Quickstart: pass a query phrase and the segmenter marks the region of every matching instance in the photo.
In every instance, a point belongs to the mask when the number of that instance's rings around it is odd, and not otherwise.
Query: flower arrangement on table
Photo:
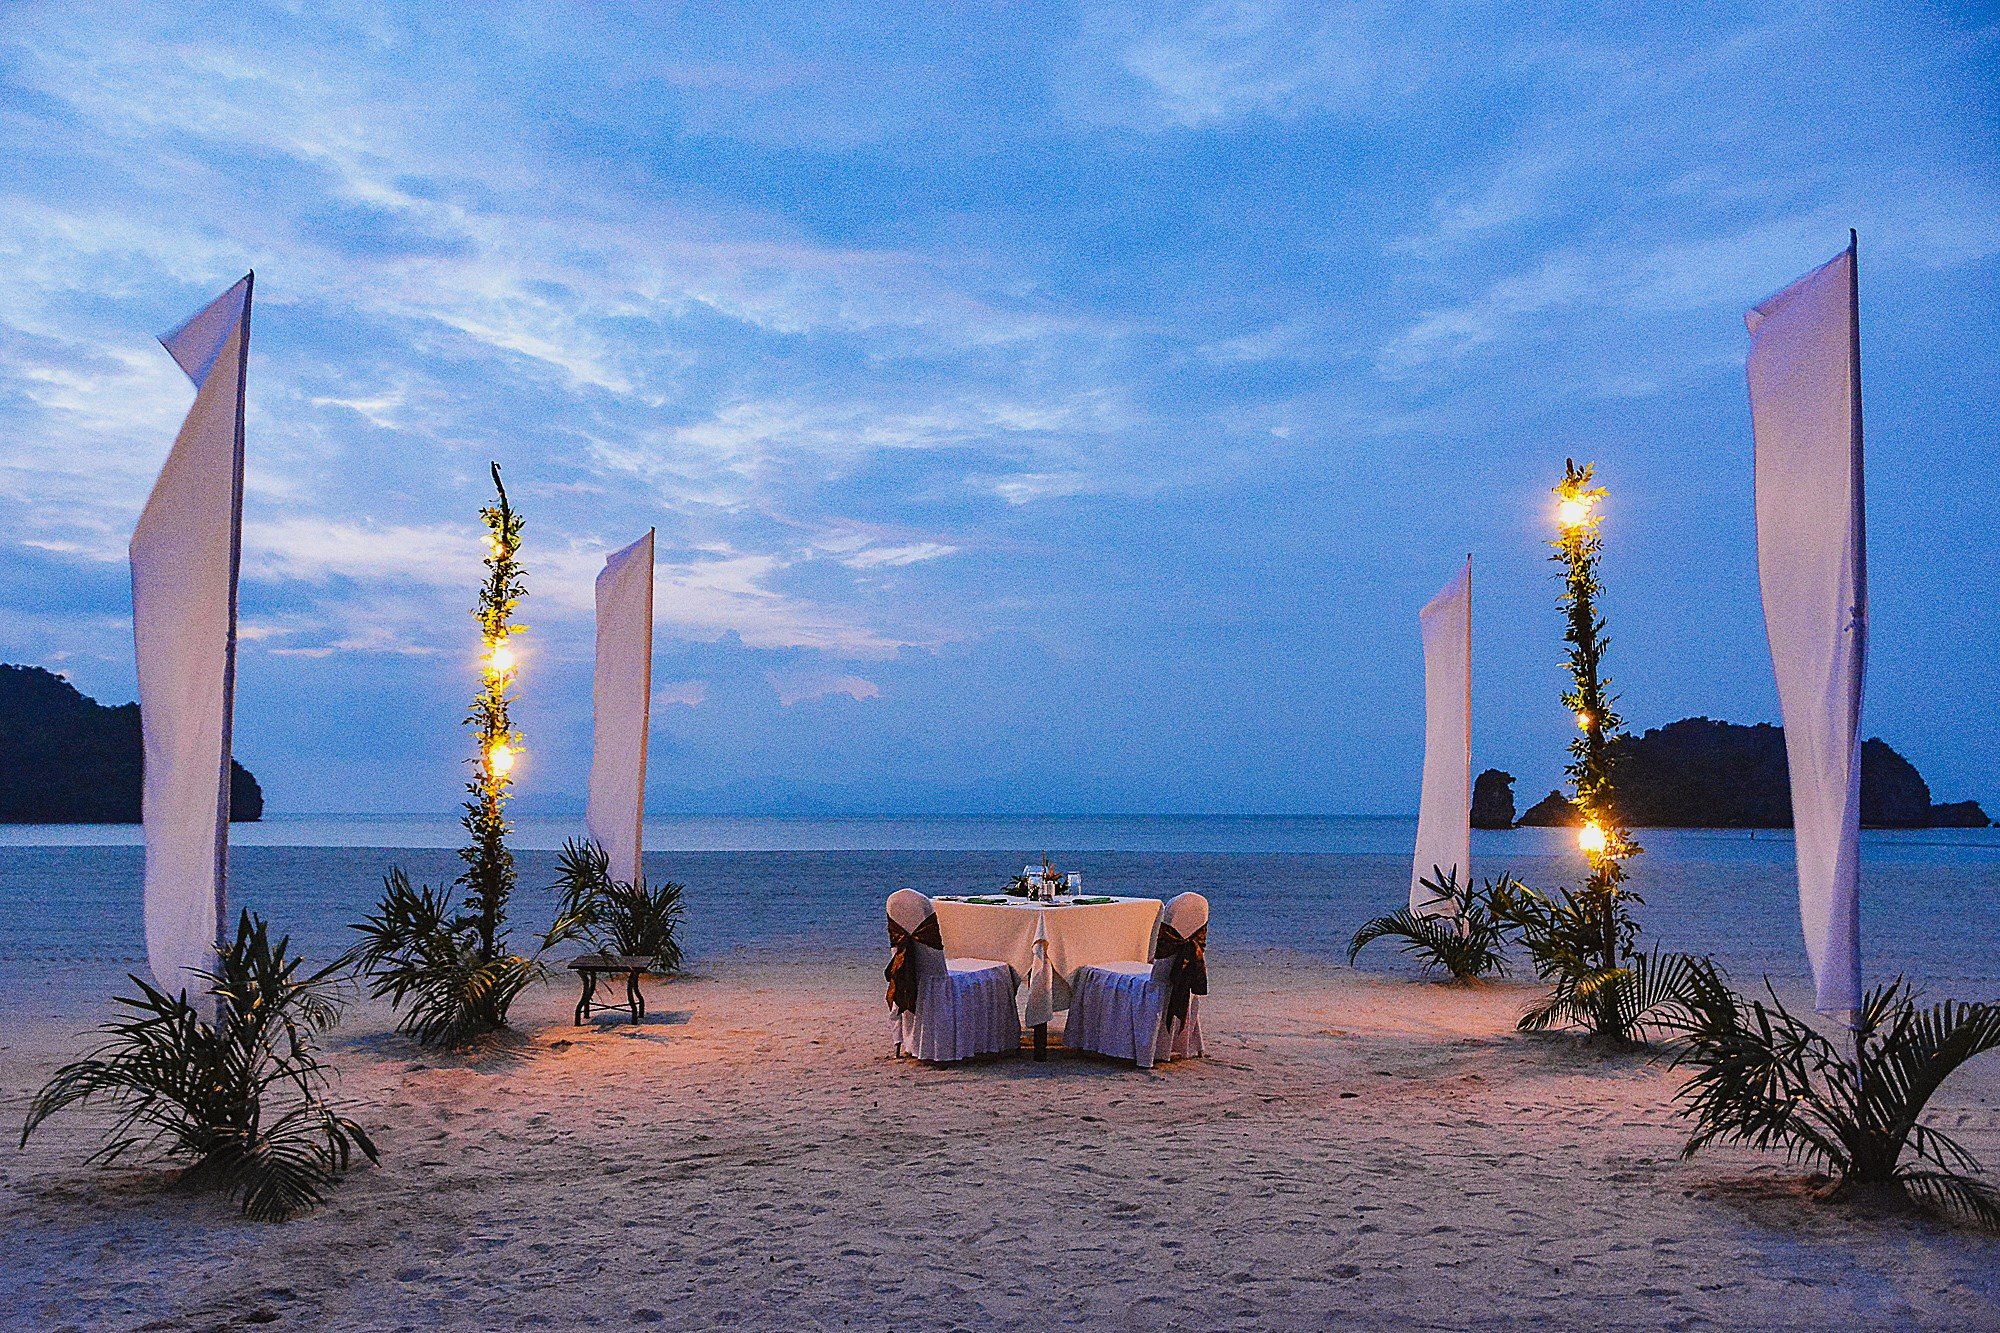
[[[1007,891],[1010,896],[1027,898],[1037,901],[1052,900],[1066,893],[1074,893],[1081,885],[1081,872],[1059,872],[1045,853],[1041,867],[1028,866],[1010,881]]]

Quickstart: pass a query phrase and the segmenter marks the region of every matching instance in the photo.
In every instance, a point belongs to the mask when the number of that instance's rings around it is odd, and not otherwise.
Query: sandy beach
[[[1527,987],[1507,983],[1471,993],[1276,952],[1218,953],[1204,1020],[1211,1058],[1148,1071],[1063,1052],[941,1069],[893,1059],[874,954],[854,950],[803,962],[749,949],[653,991],[648,1023],[570,1026],[568,986],[542,988],[522,1002],[520,1038],[468,1059],[420,1052],[392,1033],[386,1010],[358,1003],[329,1044],[343,1105],[377,1134],[384,1161],[354,1172],[321,1211],[279,1226],[243,1222],[225,1202],[161,1191],[151,1169],[84,1170],[88,1121],[67,1116],[0,1160],[0,1229],[11,1251],[0,1286],[7,1327],[53,1329],[758,1327],[763,1328],[2000,1328],[2000,1240],[1919,1217],[1878,1217],[1804,1199],[1805,1175],[1776,1158],[1727,1149],[1680,1162],[1673,1073],[1642,1056],[1604,1056],[1571,1037],[1512,1033]],[[0,1122],[18,1125],[27,1096],[77,1044],[75,1022],[17,1021],[0,1040]],[[1949,1083],[1931,1113],[1989,1162],[2000,1160],[2000,1067],[1987,1060]]]

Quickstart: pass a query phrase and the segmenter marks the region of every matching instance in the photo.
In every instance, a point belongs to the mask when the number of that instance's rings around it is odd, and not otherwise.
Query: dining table
[[[1094,964],[1150,960],[1164,903],[1158,898],[1114,896],[1057,897],[1049,899],[977,894],[939,896],[932,900],[946,957],[991,959],[1008,963],[1024,981],[1024,1022],[1033,1032],[1035,1059],[1045,1059],[1048,1025],[1055,1013],[1069,1008],[1070,979],[1078,968]]]

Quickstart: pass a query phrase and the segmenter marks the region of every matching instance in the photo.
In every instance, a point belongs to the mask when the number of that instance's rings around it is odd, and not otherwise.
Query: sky
[[[193,392],[154,338],[255,268],[236,747],[277,812],[448,810],[467,775],[480,527],[494,459],[527,519],[520,809],[580,811],[590,748],[591,583],[606,553],[658,528],[653,812],[1410,814],[1423,742],[1418,607],[1474,557],[1474,765],[1511,771],[1523,806],[1558,783],[1568,736],[1549,492],[1571,455],[1603,480],[1608,669],[1636,730],[1688,715],[1776,720],[1755,568],[1743,311],[1860,236],[1873,640],[1865,725],[1916,761],[1940,799],[2000,800],[2000,465],[2000,15],[1975,5],[1574,6],[1523,4],[968,4],[919,9],[822,0],[795,6],[6,5],[0,30],[0,660],[48,665],[107,703],[134,697],[126,542]]]

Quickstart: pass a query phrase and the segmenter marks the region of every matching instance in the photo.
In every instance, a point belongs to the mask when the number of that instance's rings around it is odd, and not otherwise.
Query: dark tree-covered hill
[[[61,677],[35,666],[0,665],[0,823],[118,823],[139,821],[143,762],[139,705],[104,706],[87,697]],[[232,821],[260,820],[264,802],[258,782],[241,764],[233,763],[231,786]]]
[[[1728,827],[1783,828],[1792,826],[1789,783],[1783,729],[1771,724],[1739,725],[1697,716],[1618,741],[1613,752],[1620,813],[1632,827]],[[1862,743],[1862,824],[1878,828],[1985,827],[1991,822],[1975,801],[1935,804],[1928,785],[1913,765],[1882,740],[1871,738]],[[1547,826],[1577,822],[1573,808],[1555,792],[1522,815],[1522,824]]]

